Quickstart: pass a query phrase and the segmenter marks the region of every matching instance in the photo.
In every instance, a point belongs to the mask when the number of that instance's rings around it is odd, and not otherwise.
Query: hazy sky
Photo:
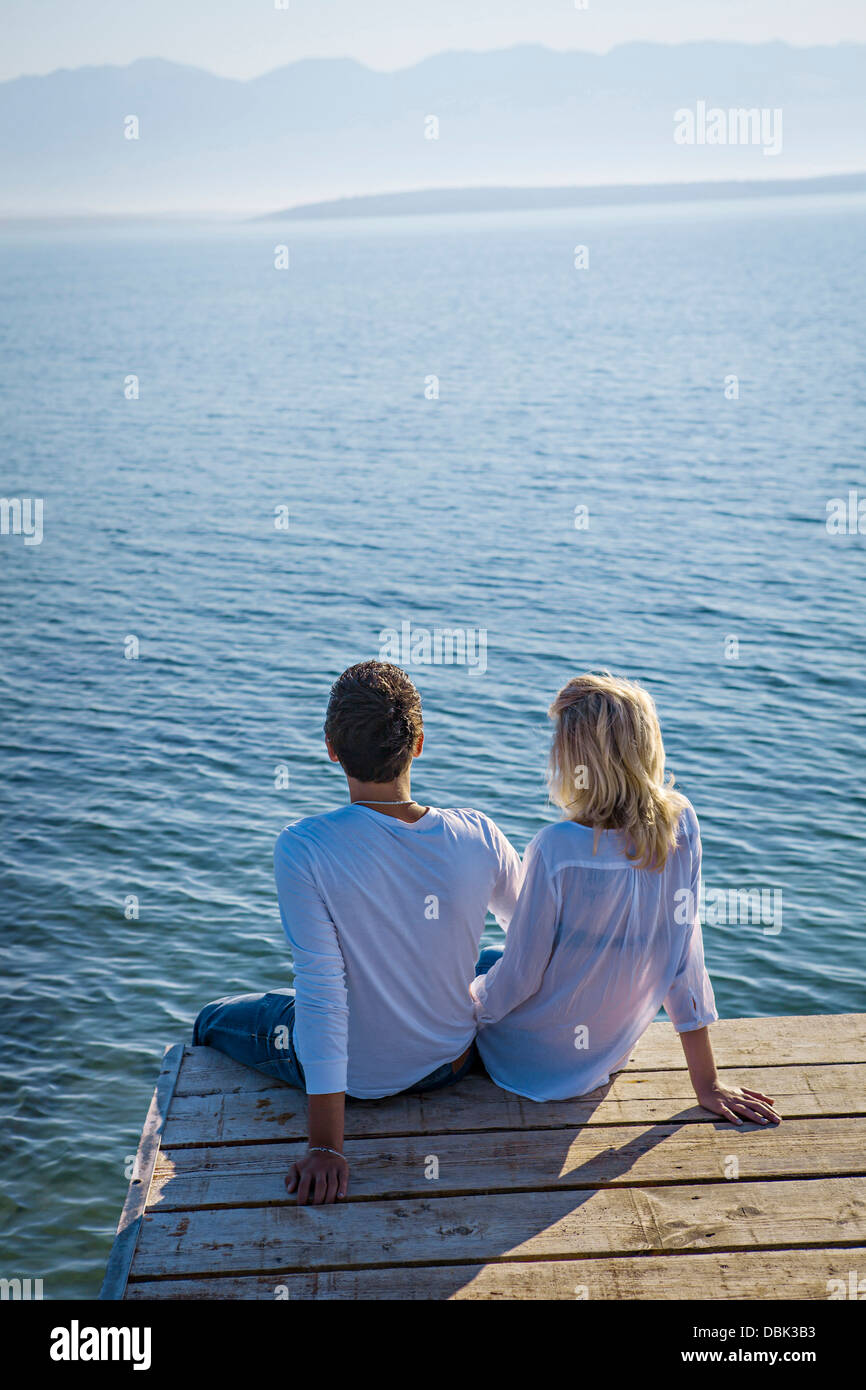
[[[286,0],[287,9],[275,8],[282,0],[142,0],[2,0],[0,79],[91,64],[125,64],[141,57],[159,56],[235,77],[249,77],[305,56],[353,56],[373,67],[385,69],[409,65],[432,53],[455,48],[491,49],[529,41],[562,49],[589,48],[602,51],[619,42],[636,39],[671,42],[710,38],[753,42],[777,37],[797,44],[834,43],[842,39],[866,41],[866,0],[587,0],[588,9],[578,8],[585,0]]]

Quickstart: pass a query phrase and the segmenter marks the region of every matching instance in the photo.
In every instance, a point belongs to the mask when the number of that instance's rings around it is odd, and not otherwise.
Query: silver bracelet
[[[327,1146],[308,1146],[308,1152],[324,1152],[332,1154],[337,1157],[344,1158],[343,1154],[336,1150]]]

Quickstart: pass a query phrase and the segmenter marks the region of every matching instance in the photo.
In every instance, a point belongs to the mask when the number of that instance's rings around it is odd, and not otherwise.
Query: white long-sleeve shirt
[[[472,975],[488,906],[503,927],[508,924],[518,896],[521,874],[520,857],[492,821],[476,810],[430,810],[413,825],[355,803],[333,812],[304,819],[281,831],[275,847],[275,872],[282,923],[294,956],[296,994],[294,1044],[305,1075],[307,1094],[346,1092],[357,1098],[377,1098],[406,1089],[440,1066],[463,1055],[477,1028],[467,982]]]
[[[526,847],[522,893],[509,926],[503,958],[471,983],[479,1024],[478,1047],[491,1078],[503,1088],[537,1101],[578,1097],[608,1082],[610,1073],[624,1066],[633,1047],[662,1005],[678,1032],[697,1029],[718,1019],[705,963],[698,910],[701,860],[700,832],[692,806],[683,812],[677,846],[660,873],[636,868],[627,858],[622,832],[603,831],[593,855],[594,830],[569,821],[544,827]]]

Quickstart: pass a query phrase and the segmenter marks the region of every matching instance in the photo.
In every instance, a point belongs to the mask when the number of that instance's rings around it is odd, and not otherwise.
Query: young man
[[[293,1165],[285,1182],[299,1203],[329,1203],[346,1197],[349,1171],[343,1150],[345,1096],[370,1098],[436,1089],[462,1078],[473,1064],[475,1024],[469,988],[488,906],[505,928],[517,902],[521,875],[519,856],[497,827],[478,810],[441,810],[416,804],[410,793],[411,764],[424,745],[420,696],[406,674],[394,665],[370,660],[346,670],[332,687],[325,723],[326,747],[331,760],[342,764],[351,803],[335,811],[303,819],[280,832],[275,849],[275,872],[282,923],[293,951],[296,989],[222,999],[205,1007],[196,1020],[193,1042],[212,1046],[309,1094],[309,1152]]]

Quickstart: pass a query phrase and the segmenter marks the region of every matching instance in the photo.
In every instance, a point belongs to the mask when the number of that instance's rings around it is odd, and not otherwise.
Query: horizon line
[[[695,193],[697,201],[712,201],[716,188],[729,191],[720,200],[731,201],[742,188],[749,197],[753,190],[765,190],[770,197],[802,194],[802,185],[860,179],[866,181],[866,168],[785,177],[671,181],[647,183],[532,185],[515,184],[431,186],[387,192],[351,194],[264,211],[238,211],[227,208],[167,209],[106,211],[0,212],[0,226],[34,223],[76,222],[110,222],[217,221],[247,226],[286,218],[296,220],[327,220],[358,218],[451,215],[476,215],[480,213],[536,212],[580,210],[580,203],[570,204],[432,210],[385,212],[349,212],[348,207],[354,205],[441,195],[550,194],[565,195],[638,193],[650,196],[632,199],[635,204],[652,202],[652,194],[679,191]],[[584,206],[605,206],[603,198],[592,200]],[[613,205],[627,205],[628,199],[614,200]],[[338,210],[336,219],[328,209]],[[844,191],[866,192],[866,188]],[[677,201],[661,198],[662,202]]]

